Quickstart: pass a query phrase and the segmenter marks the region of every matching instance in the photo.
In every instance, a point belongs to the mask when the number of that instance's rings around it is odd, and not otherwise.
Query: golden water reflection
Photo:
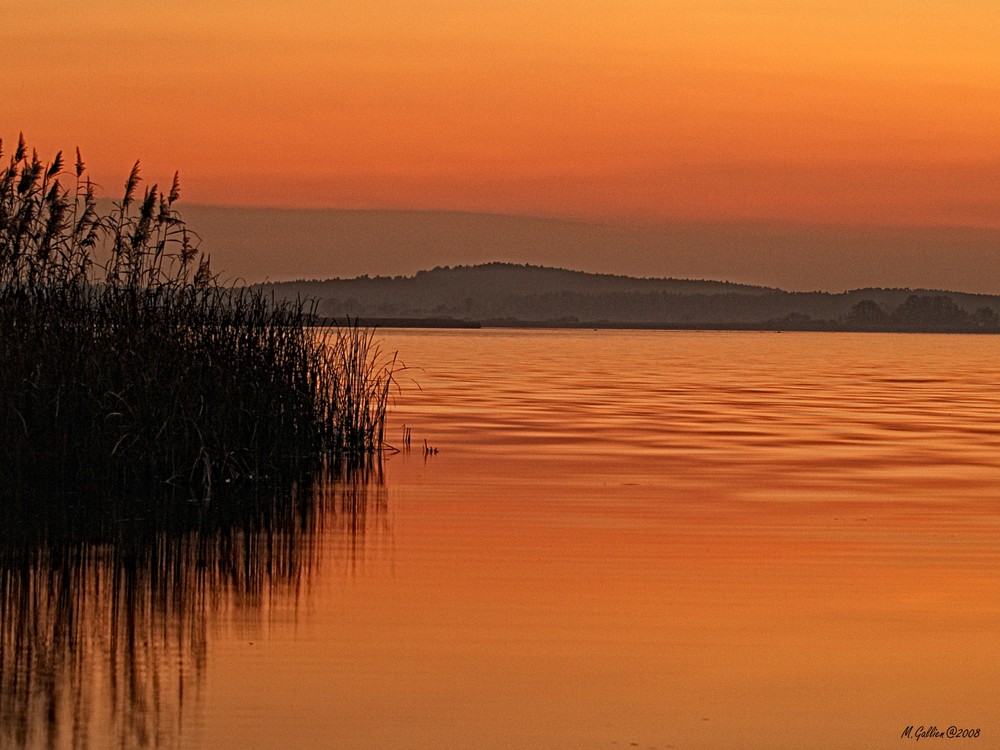
[[[377,734],[361,717],[404,708],[407,747],[556,747],[823,748],[895,746],[906,725],[977,726],[994,742],[1000,734],[1000,714],[992,687],[1000,676],[1000,390],[997,386],[1000,341],[993,337],[657,332],[484,331],[477,333],[394,334],[390,341],[407,362],[427,363],[397,417],[442,450],[428,462],[388,462],[387,475],[394,499],[397,585],[380,600],[378,634],[410,644],[391,653],[408,667],[380,665],[353,675],[366,685],[342,735],[351,745],[391,747],[402,735]]]

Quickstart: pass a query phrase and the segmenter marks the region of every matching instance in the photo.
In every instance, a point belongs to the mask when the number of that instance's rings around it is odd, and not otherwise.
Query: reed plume
[[[279,302],[257,290],[221,284],[199,242],[175,209],[181,190],[177,174],[165,194],[154,185],[142,191],[138,161],[126,179],[122,198],[103,214],[78,149],[66,188],[61,182],[66,164],[61,152],[47,165],[21,139],[0,176],[0,481],[61,493],[75,493],[90,485],[131,490],[141,483],[193,487],[205,498],[226,484],[301,468],[302,461],[364,462],[376,459],[383,446],[385,414],[396,361],[381,354],[371,331],[353,325],[327,331],[314,329],[315,305],[309,301]]]

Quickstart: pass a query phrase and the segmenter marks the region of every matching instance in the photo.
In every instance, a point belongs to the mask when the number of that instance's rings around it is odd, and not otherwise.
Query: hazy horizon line
[[[410,274],[389,275],[385,274],[363,274],[347,277],[338,276],[323,278],[299,278],[284,280],[268,280],[253,282],[252,286],[264,286],[288,284],[309,284],[335,281],[384,280],[410,280],[421,274],[431,273],[435,271],[447,271],[473,269],[491,266],[509,266],[538,271],[553,271],[635,281],[661,281],[738,286],[788,294],[817,294],[846,295],[859,292],[873,291],[890,292],[909,291],[915,293],[929,293],[992,297],[1000,298],[1000,293],[972,292],[956,289],[913,286],[879,286],[873,285],[847,288],[835,291],[819,289],[799,290],[786,289],[778,286],[750,284],[718,278],[702,278],[667,276],[641,276],[624,273],[584,271],[576,268],[553,266],[534,263],[519,263],[504,261],[485,261],[471,264],[441,265],[423,269]]]
[[[442,209],[269,207],[193,203],[177,205],[182,218],[202,239],[202,247],[212,254],[213,266],[229,277],[253,283],[364,276],[405,276],[435,267],[505,262],[642,278],[708,279],[793,291],[846,291],[859,288],[907,288],[959,290],[976,294],[1000,294],[1000,227],[813,223],[780,219],[735,220],[679,219],[648,224],[587,220],[568,217]]]
[[[701,226],[767,226],[838,229],[961,230],[1000,231],[1000,220],[994,223],[913,223],[885,221],[878,222],[853,220],[846,221],[795,219],[781,217],[745,216],[692,217],[684,216],[647,218],[635,217],[606,217],[536,212],[505,211],[489,209],[400,207],[396,206],[377,207],[325,206],[285,206],[270,204],[245,204],[182,200],[177,203],[182,219],[185,208],[242,211],[270,211],[282,213],[327,213],[464,216],[471,217],[507,218],[611,228],[642,229],[660,229],[680,225],[696,227]],[[101,201],[114,201],[116,198],[104,197]]]

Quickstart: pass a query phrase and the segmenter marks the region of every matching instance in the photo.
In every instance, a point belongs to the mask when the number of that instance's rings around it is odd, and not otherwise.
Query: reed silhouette
[[[311,301],[276,301],[259,290],[220,283],[198,241],[175,209],[181,192],[177,175],[165,193],[152,186],[140,193],[139,163],[128,173],[122,198],[103,214],[79,151],[68,176],[61,152],[47,165],[27,149],[22,136],[0,177],[0,482],[24,489],[23,498],[63,498],[87,491],[127,499],[146,494],[151,485],[181,485],[200,498],[211,497],[226,483],[258,480],[261,476],[299,472],[305,463],[371,461],[383,448],[385,411],[397,361],[381,352],[371,330],[352,324],[332,329],[314,327],[315,309]]]
[[[139,163],[129,172],[122,197],[104,212],[79,152],[68,172],[61,153],[44,165],[21,138],[0,175],[0,745],[86,747],[107,727],[118,746],[157,746],[175,741],[204,671],[211,614],[235,606],[263,609],[274,597],[298,595],[326,548],[315,540],[335,525],[353,559],[360,555],[369,519],[385,500],[379,473],[386,407],[397,367],[394,356],[383,355],[371,330],[355,325],[319,329],[311,301],[281,302],[243,286],[222,284],[174,206],[181,195],[177,175],[165,193],[153,185],[140,193]]]

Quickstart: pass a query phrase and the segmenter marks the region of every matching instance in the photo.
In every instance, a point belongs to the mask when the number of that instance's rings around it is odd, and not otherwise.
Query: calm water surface
[[[133,581],[131,626],[109,613],[116,567],[98,554],[74,564],[96,570],[78,601],[69,637],[58,607],[17,620],[51,655],[30,661],[6,611],[4,675],[32,663],[35,681],[2,699],[2,746],[136,745],[220,748],[898,748],[906,726],[980,728],[974,747],[1000,746],[1000,639],[1000,337],[974,336],[485,330],[382,332],[383,344],[408,364],[388,431],[398,445],[405,425],[412,429],[412,449],[387,458],[382,478],[335,489],[318,516],[276,536],[282,555],[256,537],[240,558],[258,576],[219,575],[172,588],[154,580]],[[52,559],[22,573],[48,582],[50,608]],[[440,452],[424,457],[423,440]]]

